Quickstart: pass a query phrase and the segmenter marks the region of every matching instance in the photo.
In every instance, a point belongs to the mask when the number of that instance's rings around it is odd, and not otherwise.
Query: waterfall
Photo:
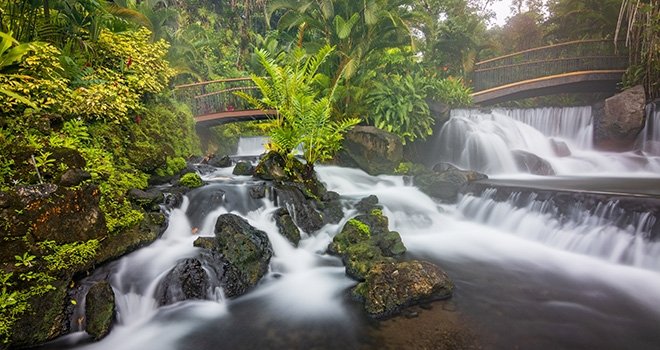
[[[646,121],[645,126],[638,139],[639,148],[646,154],[656,156],[660,156],[660,102],[648,104],[646,108]]]
[[[265,146],[268,141],[268,137],[256,136],[254,137],[243,137],[239,138],[238,146],[236,154],[238,156],[256,156],[265,153]]]
[[[452,110],[450,120],[444,125],[433,146],[436,154],[435,162],[441,161],[451,163],[463,168],[476,170],[492,175],[514,175],[526,172],[541,175],[577,175],[588,174],[597,176],[606,173],[610,175],[646,175],[660,172],[660,157],[632,152],[617,153],[596,151],[593,147],[593,120],[590,107],[560,108],[515,109],[511,110],[497,109],[487,112],[476,110]],[[550,167],[550,172],[542,170]]]

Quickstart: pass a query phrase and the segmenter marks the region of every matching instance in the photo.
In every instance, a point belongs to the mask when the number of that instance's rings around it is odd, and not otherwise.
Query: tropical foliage
[[[260,110],[276,110],[276,117],[263,125],[270,137],[270,149],[279,153],[288,159],[293,156],[293,152],[298,145],[302,146],[304,157],[309,167],[319,161],[330,159],[341,146],[344,133],[360,121],[356,119],[347,119],[340,121],[331,121],[331,105],[337,81],[328,85],[330,78],[318,71],[334,49],[327,45],[311,56],[300,49],[294,50],[290,55],[282,54],[273,59],[265,50],[256,50],[259,61],[267,74],[266,78],[254,75],[252,79],[263,95],[260,99],[244,93],[238,94]],[[324,95],[321,91],[328,91]]]

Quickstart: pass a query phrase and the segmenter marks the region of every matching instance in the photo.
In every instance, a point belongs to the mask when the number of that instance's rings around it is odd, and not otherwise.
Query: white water
[[[492,175],[503,176],[518,175],[522,170],[516,163],[515,151],[524,151],[535,155],[547,161],[558,175],[623,176],[657,176],[660,171],[660,157],[648,155],[643,156],[633,152],[618,153],[614,152],[601,152],[594,150],[592,142],[593,134],[593,124],[590,107],[574,107],[570,108],[546,108],[519,110],[506,110],[496,109],[489,113],[484,113],[477,110],[453,110],[450,118],[441,131],[434,148],[439,157],[433,160],[449,162],[463,168],[475,170]]]
[[[263,154],[265,151],[265,146],[268,142],[268,137],[263,137],[258,136],[256,137],[241,137],[239,140],[236,155],[241,156],[255,156]]]
[[[523,208],[516,207],[517,197],[501,203],[493,201],[488,191],[482,198],[464,194],[456,205],[439,204],[397,176],[371,176],[359,170],[336,167],[318,167],[320,179],[332,190],[341,193],[347,219],[356,212],[351,208],[361,197],[376,194],[390,220],[390,229],[398,231],[412,255],[441,263],[457,284],[455,299],[466,313],[488,331],[507,336],[486,347],[499,349],[522,348],[548,349],[561,348],[653,348],[660,340],[655,325],[660,324],[660,244],[648,241],[648,230],[655,219],[643,213],[629,220],[631,225],[621,228],[614,225],[617,202],[612,202],[594,211],[575,209],[569,217],[558,216],[546,202],[532,200]],[[347,300],[348,289],[356,283],[345,276],[341,261],[325,253],[327,246],[344,224],[330,225],[310,235],[305,235],[297,248],[280,235],[272,218],[273,204],[267,199],[255,201],[249,198],[246,177],[232,177],[230,169],[223,169],[205,178],[217,183],[191,192],[181,207],[170,212],[169,226],[163,237],[151,245],[122,258],[111,266],[111,281],[117,301],[118,320],[111,334],[98,343],[82,346],[91,349],[137,349],[365,348],[363,331],[369,327],[355,311],[355,304]],[[267,233],[274,250],[269,273],[255,289],[243,296],[229,300],[219,295],[206,301],[186,301],[159,308],[153,296],[159,282],[179,259],[195,256],[198,250],[191,245],[198,236],[211,236],[216,218],[227,211],[239,215]],[[452,124],[476,147],[487,139],[499,148],[492,155],[501,158],[500,163],[485,163],[494,168],[507,164],[509,150],[524,146],[538,154],[550,154],[549,137],[564,140],[573,151],[589,148],[586,135],[587,116],[572,118],[577,111],[563,111],[571,125],[558,127],[544,121],[535,122],[535,128],[520,121],[526,118],[523,112],[513,118],[501,114],[454,117]],[[585,165],[577,156],[566,162],[549,157],[556,169],[569,169],[576,164]],[[628,155],[600,154],[592,150],[583,151],[600,157],[618,159]],[[222,201],[212,195],[219,188],[223,190]],[[78,333],[69,339],[74,343],[81,340]],[[600,159],[589,164],[600,167]]]

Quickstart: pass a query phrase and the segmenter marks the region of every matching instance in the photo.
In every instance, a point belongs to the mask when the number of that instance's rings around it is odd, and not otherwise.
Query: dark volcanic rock
[[[430,196],[446,202],[455,202],[457,198],[460,189],[466,184],[472,181],[487,179],[486,175],[473,171],[459,169],[448,163],[439,163],[434,166],[434,171],[426,170],[422,171],[418,169],[413,179],[413,183],[423,192]]]
[[[215,241],[213,246],[213,250],[221,254],[223,258],[231,267],[236,269],[240,277],[240,281],[244,288],[238,288],[246,291],[257,284],[267,271],[269,263],[273,253],[271,245],[266,233],[257,229],[250,225],[247,221],[236,215],[232,214],[223,214],[218,218],[215,228]],[[199,247],[203,242],[195,243]]]
[[[519,150],[513,150],[512,153],[516,161],[519,170],[532,174],[537,175],[555,175],[555,172],[550,163],[534,154],[525,151]]]
[[[378,197],[374,195],[370,195],[361,199],[356,205],[356,208],[359,212],[364,213],[368,213],[372,211],[374,209],[382,209],[382,206],[378,205]]]
[[[100,281],[91,286],[86,296],[85,309],[85,315],[86,325],[85,330],[96,340],[100,339],[109,333],[114,320],[115,312],[115,300],[112,288],[107,281]]]
[[[234,168],[232,173],[235,175],[248,176],[252,176],[254,173],[255,168],[252,166],[250,162],[244,161],[239,161]]]
[[[207,164],[213,166],[213,167],[224,168],[230,167],[232,165],[232,161],[230,157],[225,155],[226,156],[220,156],[222,157],[215,156],[209,160]]]
[[[343,208],[339,195],[335,192],[329,191],[323,196],[321,204],[322,206],[322,213],[323,219],[325,224],[334,224],[338,223],[343,219],[344,215]]]
[[[254,199],[258,199],[265,198],[266,194],[266,185],[263,183],[255,185],[254,185],[249,188],[249,193],[250,197]]]
[[[644,88],[639,84],[605,100],[604,104],[597,104],[592,107],[594,118],[594,142],[597,147],[607,150],[620,151],[626,151],[631,149],[637,136],[642,129],[644,124],[646,98]]]
[[[337,157],[340,165],[351,166],[356,165],[368,173],[374,175],[386,173],[393,173],[394,170],[403,159],[403,146],[400,139],[395,135],[371,126],[356,126],[346,134],[343,144],[343,149]]]
[[[297,246],[301,238],[300,232],[289,213],[285,208],[280,208],[274,212],[273,216],[280,233],[296,246]]]
[[[447,298],[452,295],[454,285],[445,272],[435,265],[424,261],[407,261],[405,262],[383,262],[374,264],[367,274],[365,281],[357,285],[353,292],[355,296],[364,301],[366,310],[370,316],[378,318],[390,316],[405,307],[418,303]]]
[[[136,203],[140,204],[144,209],[152,211],[157,211],[160,204],[164,202],[165,197],[163,193],[157,189],[153,188],[145,191],[138,189],[132,189],[128,191],[128,195],[131,200]]]
[[[285,185],[284,184],[275,186],[275,193],[278,201],[278,205],[288,208],[292,212],[294,220],[298,227],[304,231],[310,233],[319,230],[324,224],[324,219],[320,212],[317,209],[318,202],[315,200],[306,198],[304,194],[299,187],[289,184]]]
[[[156,299],[160,305],[166,305],[185,300],[195,299],[206,300],[211,292],[211,282],[200,260],[195,258],[189,258],[179,261],[171,271],[165,276],[156,292]]]
[[[59,182],[60,185],[66,187],[71,187],[76,186],[87,180],[91,180],[91,175],[87,172],[81,169],[77,168],[70,168],[61,175]]]

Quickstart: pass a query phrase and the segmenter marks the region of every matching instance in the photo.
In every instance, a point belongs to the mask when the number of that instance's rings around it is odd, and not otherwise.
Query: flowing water
[[[399,176],[370,176],[359,170],[330,166],[319,166],[319,176],[329,189],[341,193],[346,217],[356,214],[353,205],[364,196],[376,194],[390,220],[390,229],[399,231],[411,257],[431,260],[443,267],[457,284],[452,300],[436,302],[419,315],[454,313],[484,349],[657,349],[660,342],[660,243],[649,241],[648,230],[656,218],[644,213],[626,219],[629,225],[616,225],[616,201],[592,211],[576,207],[569,216],[557,214],[547,202],[530,198],[527,206],[518,206],[520,193],[501,203],[493,200],[494,188],[479,196],[464,193],[455,205],[437,203]],[[221,169],[205,177],[211,184],[189,193],[180,208],[169,211],[169,226],[160,240],[115,262],[98,273],[109,274],[117,301],[118,319],[111,333],[99,343],[87,344],[81,332],[49,345],[53,348],[118,349],[342,349],[419,348],[419,339],[398,346],[387,342],[389,335],[415,319],[393,320],[395,331],[365,317],[359,304],[349,298],[349,290],[356,283],[345,276],[341,260],[326,254],[326,247],[344,224],[329,225],[310,235],[305,235],[297,248],[279,234],[271,214],[276,209],[269,199],[253,200],[247,195],[251,179],[231,176],[231,169]],[[526,111],[505,111],[488,114],[466,111],[456,112],[441,134],[439,143],[465,146],[462,152],[443,154],[445,160],[461,166],[493,171],[502,179],[509,174],[521,179],[510,150],[522,149],[546,158],[560,174],[603,173],[643,175],[658,171],[658,160],[646,154],[599,153],[593,150],[589,141],[590,112],[584,108],[561,110],[560,124],[544,119],[550,111],[533,111],[541,117],[532,119]],[[179,260],[197,253],[192,243],[198,236],[211,236],[217,216],[230,212],[241,216],[268,234],[275,251],[268,274],[256,288],[244,296],[229,300],[217,291],[209,291],[209,301],[187,301],[159,308],[153,296],[158,283]],[[441,332],[440,326],[418,323],[424,337],[432,337]],[[551,144],[560,140],[570,148],[571,156],[558,157]],[[435,344],[431,338],[425,344]]]

